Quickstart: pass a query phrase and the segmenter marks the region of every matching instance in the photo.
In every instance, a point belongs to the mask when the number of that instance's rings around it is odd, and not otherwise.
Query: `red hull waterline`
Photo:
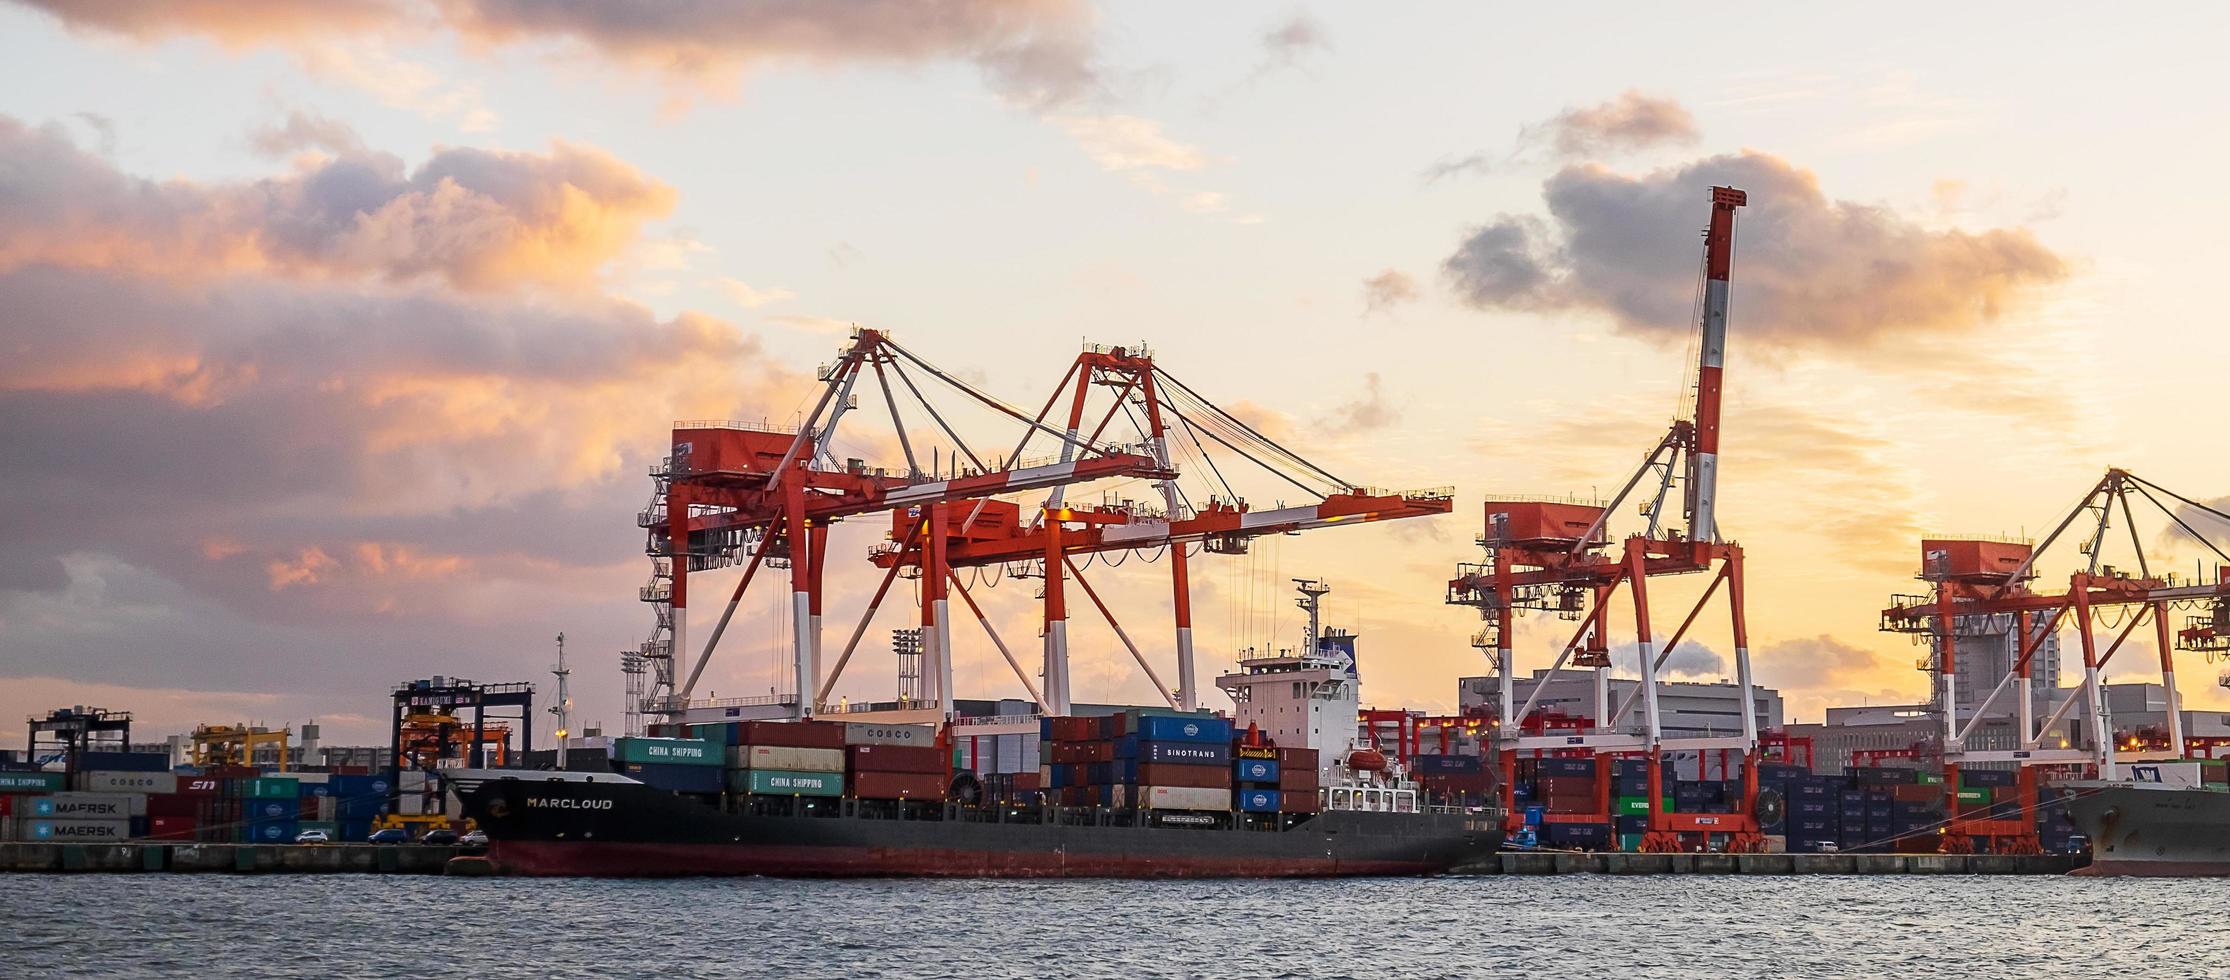
[[[2069,873],[2076,876],[2108,877],[2121,876],[2144,877],[2230,877],[2230,862],[2213,861],[2153,860],[2117,860],[2097,861]]]
[[[718,844],[604,843],[499,840],[492,845],[489,857],[502,873],[537,876],[650,877],[715,876],[861,877],[1155,878],[1412,876],[1438,873],[1442,868],[1421,862],[1275,858],[1231,858],[1068,854],[1059,851],[1001,852],[946,850],[808,847],[739,847]]]

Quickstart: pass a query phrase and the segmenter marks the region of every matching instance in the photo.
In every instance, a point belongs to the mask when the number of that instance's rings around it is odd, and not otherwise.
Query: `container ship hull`
[[[621,877],[748,875],[812,877],[1095,877],[1132,878],[1406,876],[1444,873],[1493,854],[1501,845],[1500,821],[1491,815],[1328,811],[1283,830],[1081,825],[966,819],[958,809],[945,810],[953,819],[893,819],[859,815],[799,816],[731,813],[692,799],[635,783],[489,779],[464,794],[466,810],[491,837],[489,858],[504,874]],[[822,802],[830,811],[845,811],[839,800]]]
[[[2107,876],[2230,876],[2230,791],[2161,785],[2082,782],[2071,785],[2081,791],[2068,804],[2074,823],[2091,841],[2093,863],[2076,874]]]

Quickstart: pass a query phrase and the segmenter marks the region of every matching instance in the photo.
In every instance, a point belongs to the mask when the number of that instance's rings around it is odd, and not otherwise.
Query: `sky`
[[[795,422],[851,325],[870,326],[1008,402],[1039,404],[1083,344],[1147,344],[1170,373],[1344,480],[1392,488],[1454,487],[1452,515],[1279,538],[1195,572],[1204,681],[1250,647],[1289,645],[1300,629],[1288,579],[1328,579],[1327,621],[1360,631],[1367,703],[1449,710],[1461,675],[1483,673],[1475,612],[1442,602],[1457,562],[1475,561],[1483,494],[1608,494],[1683,408],[1699,242],[1713,183],[1748,190],[1733,276],[1720,527],[1749,551],[1752,654],[1799,721],[1837,704],[1923,698],[1916,647],[1875,627],[1888,596],[1912,590],[1922,534],[2038,535],[2114,465],[2200,500],[2230,495],[2230,470],[2208,412],[2226,351],[2214,294],[2230,200],[2207,191],[2225,149],[2218,45],[2230,13],[2199,4],[2104,20],[2080,5],[1874,6],[1863,12],[1741,3],[1714,13],[1508,10],[1472,5],[1094,4],[1065,0],[663,5],[414,0],[120,2],[8,0],[0,10],[0,506],[0,717],[83,703],[133,711],[150,735],[206,723],[323,724],[329,744],[382,738],[389,688],[431,674],[546,684],[557,633],[566,634],[579,718],[620,727],[619,654],[650,631],[638,510],[676,418]],[[748,600],[702,686],[721,695],[765,693],[782,655],[781,595]],[[1105,625],[1077,618],[1076,700],[1141,701],[1153,689]],[[1153,570],[1092,571],[1133,637],[1168,671],[1168,586]],[[863,556],[889,525],[862,519],[836,531],[829,617],[838,644],[876,581]],[[956,670],[965,696],[1022,693],[981,632],[960,629]],[[988,614],[1027,662],[1038,644],[1030,585],[979,590]],[[1707,618],[1676,664],[1697,679],[1732,671],[1727,628]],[[870,640],[837,693],[881,698],[895,686],[887,649]],[[2155,516],[2138,537],[2155,565],[2190,570],[2203,558]],[[1525,622],[1520,669],[1547,665],[1565,625]],[[841,448],[892,465],[895,440],[861,416]],[[2187,703],[2230,709],[2207,663],[2185,656]],[[2146,680],[2157,659],[2134,640],[2110,676]],[[2058,548],[2043,565],[2056,578],[2081,557]]]

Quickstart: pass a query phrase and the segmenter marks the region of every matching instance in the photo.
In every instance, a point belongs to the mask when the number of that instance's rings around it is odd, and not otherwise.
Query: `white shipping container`
[[[1153,786],[1138,788],[1138,806],[1154,809],[1228,811],[1232,809],[1232,790],[1221,788],[1206,788]]]
[[[2123,780],[2146,783],[2155,783],[2167,786],[2191,788],[2205,785],[2202,764],[2196,761],[2166,760],[2165,761],[2117,763],[2116,768],[2118,777]]]
[[[854,722],[845,725],[845,745],[876,745],[921,746],[934,744],[937,729],[928,725],[909,725]]]
[[[80,774],[85,791],[98,793],[170,794],[177,792],[178,779],[176,774],[138,771],[88,771]]]
[[[337,820],[337,801],[332,797],[315,797],[315,821],[328,822]]]
[[[292,778],[303,784],[323,784],[329,782],[332,774],[319,772],[314,773],[304,772],[289,772],[281,774],[274,774],[284,778]]]
[[[25,826],[24,840],[37,841],[122,842],[130,839],[128,820],[31,820]]]
[[[776,746],[744,746],[742,768],[783,770],[806,772],[843,772],[845,767],[845,752],[841,749],[784,747]]]
[[[426,773],[421,770],[413,769],[406,769],[401,771],[399,777],[400,787],[404,790],[422,789],[428,777]]]
[[[399,801],[399,811],[401,815],[412,816],[426,815],[425,797],[415,794],[405,794]]]
[[[30,798],[28,809],[18,802],[19,815],[45,820],[71,821],[124,819],[134,814],[132,809],[135,799],[144,812],[145,797],[126,794],[63,793]]]

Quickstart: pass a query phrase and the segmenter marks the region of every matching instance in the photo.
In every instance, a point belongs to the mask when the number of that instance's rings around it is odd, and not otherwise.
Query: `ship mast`
[[[1307,613],[1307,621],[1304,627],[1305,634],[1300,657],[1312,657],[1318,654],[1322,635],[1320,625],[1320,598],[1331,590],[1328,584],[1320,580],[1296,578],[1292,580],[1303,597],[1296,599],[1296,605]]]

